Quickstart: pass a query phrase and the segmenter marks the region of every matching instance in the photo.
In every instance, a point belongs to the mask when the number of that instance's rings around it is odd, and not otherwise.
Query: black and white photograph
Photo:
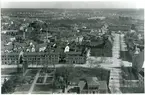
[[[140,0],[136,0],[136,2],[119,0],[113,1],[108,0],[98,1],[100,0],[92,1],[75,1],[67,0],[63,1],[46,1],[41,0],[33,1],[23,0],[17,1],[4,0],[1,4],[1,57],[0,61],[1,69],[1,94],[127,94],[139,93],[144,94],[144,66],[145,68],[144,59],[144,8]]]

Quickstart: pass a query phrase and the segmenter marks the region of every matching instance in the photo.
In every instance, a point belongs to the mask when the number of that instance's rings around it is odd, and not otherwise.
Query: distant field
[[[122,87],[120,88],[123,93],[144,93],[144,86],[143,88],[139,87]]]

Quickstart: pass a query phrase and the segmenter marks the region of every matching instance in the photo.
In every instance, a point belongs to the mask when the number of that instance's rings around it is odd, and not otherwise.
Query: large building
[[[19,53],[3,53],[1,56],[2,65],[3,65],[6,64],[4,65],[11,64],[17,64],[18,62]]]
[[[24,56],[23,58],[28,64],[28,65],[32,64],[30,65],[42,65],[46,64],[44,65],[49,64],[58,64],[60,62],[61,58],[62,55],[58,52],[25,52],[23,56]],[[86,58],[84,54],[83,56],[80,52],[68,52],[65,54],[65,58],[64,58],[66,63],[73,64],[84,64],[86,62]],[[5,65],[7,64],[12,65],[10,64],[15,64],[19,63],[19,53],[18,53],[12,52],[14,53],[3,53],[2,56],[2,62],[3,66],[5,63]]]
[[[46,63],[47,64],[52,64],[50,63],[57,64],[59,61],[59,54],[57,53],[52,53],[38,52],[40,53],[32,52],[28,52],[24,53],[24,58],[23,58],[25,61],[26,62],[30,65],[30,64],[35,65],[41,65]],[[19,53],[8,53],[6,54],[2,54],[2,64],[15,64],[19,63],[19,59],[18,56],[19,58]]]
[[[29,63],[27,64],[37,65],[52,64],[58,64],[59,62],[59,53],[52,52],[54,53],[41,52],[35,53],[37,52],[28,52],[30,53],[26,52],[28,53],[24,53],[24,60],[25,60]]]
[[[66,62],[72,64],[84,64],[86,61],[86,57],[84,55],[83,56],[81,52],[70,52],[66,53]]]
[[[16,30],[4,30],[0,33],[10,35],[18,35],[18,32],[20,31]]]

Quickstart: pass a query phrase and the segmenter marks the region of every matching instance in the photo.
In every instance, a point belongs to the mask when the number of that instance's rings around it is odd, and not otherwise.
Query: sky
[[[14,0],[13,2],[9,0],[7,3],[7,0],[6,1],[6,2],[3,0],[2,4],[1,5],[2,8],[141,8],[143,7],[142,2],[138,2],[124,1],[103,1],[105,0],[101,1],[85,1],[87,0],[81,1],[60,1],[62,2],[58,1],[53,1],[45,2],[47,1],[41,2],[37,0],[37,1],[35,0],[35,2],[33,1],[24,0],[21,2],[19,2]]]

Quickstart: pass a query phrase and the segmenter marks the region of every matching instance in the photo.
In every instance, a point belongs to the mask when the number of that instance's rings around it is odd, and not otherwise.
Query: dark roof
[[[65,54],[72,55],[81,55],[81,52],[68,52]]]
[[[81,33],[82,32],[91,32],[91,29],[79,29]]]
[[[44,55],[47,54],[45,55],[54,54],[60,54],[56,52],[25,52],[24,55]]]
[[[104,43],[104,41],[102,40],[98,41],[92,41],[90,42],[90,46],[97,47],[95,46],[99,47],[103,45]]]
[[[18,55],[20,54],[16,52],[13,52],[9,53],[2,53],[2,55]]]

